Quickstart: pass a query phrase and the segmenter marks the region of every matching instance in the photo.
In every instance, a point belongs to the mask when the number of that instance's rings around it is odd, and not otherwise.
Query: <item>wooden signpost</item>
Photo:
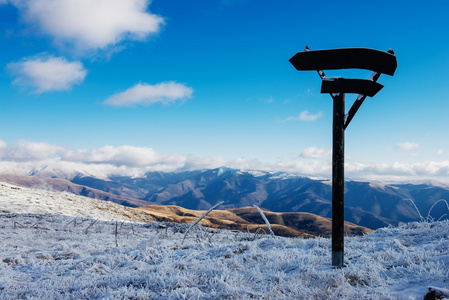
[[[307,46],[304,51],[296,54],[289,60],[297,70],[313,70],[317,71],[322,80],[321,93],[329,93],[333,99],[333,132],[332,155],[332,266],[338,268],[343,267],[344,261],[344,131],[367,96],[372,97],[384,87],[376,82],[381,73],[393,76],[397,66],[396,57],[391,49],[387,52],[364,48],[351,48],[324,50],[310,51]],[[358,79],[330,78],[326,77],[323,70],[348,69],[352,68],[369,70],[374,71],[368,79]],[[354,93],[359,94],[356,100],[347,114],[345,114],[345,93]]]

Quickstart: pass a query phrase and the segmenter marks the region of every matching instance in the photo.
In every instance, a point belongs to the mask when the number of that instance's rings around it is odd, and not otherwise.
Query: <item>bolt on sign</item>
[[[397,61],[391,49],[386,52],[364,48],[349,48],[311,51],[307,46],[303,52],[297,52],[289,61],[299,71],[310,70],[317,71],[322,80],[321,93],[329,93],[333,100],[333,121],[332,166],[332,266],[336,268],[343,268],[344,260],[344,132],[347,127],[367,96],[372,97],[384,87],[376,82],[382,73],[393,76],[397,66]],[[341,69],[364,69],[373,71],[369,79],[349,79],[338,77],[326,77],[323,70],[338,70]],[[345,93],[352,93],[359,94],[349,111],[345,113]]]

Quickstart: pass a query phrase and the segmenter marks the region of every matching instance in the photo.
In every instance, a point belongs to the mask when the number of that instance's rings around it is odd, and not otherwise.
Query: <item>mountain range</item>
[[[45,187],[60,191],[68,191],[76,194],[113,202],[132,207],[140,207],[150,205],[174,205],[193,210],[205,210],[219,202],[224,201],[219,209],[233,209],[255,205],[273,212],[303,212],[315,214],[322,217],[330,218],[332,213],[332,197],[331,180],[324,178],[316,178],[279,172],[246,171],[226,168],[178,172],[147,172],[144,177],[138,178],[123,176],[111,176],[106,179],[97,178],[80,173],[70,177],[49,176],[37,171],[27,176],[1,174],[0,180],[14,184],[32,187]],[[417,221],[430,212],[433,219],[447,218],[448,208],[443,200],[449,200],[449,186],[435,181],[409,182],[389,182],[345,181],[345,220],[358,225],[374,229],[403,222]]]

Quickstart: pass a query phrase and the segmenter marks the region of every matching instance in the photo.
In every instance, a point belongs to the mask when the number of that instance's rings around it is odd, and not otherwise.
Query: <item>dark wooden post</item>
[[[333,97],[333,137],[332,168],[332,267],[343,267],[344,239],[344,142],[345,144],[344,135],[345,103],[345,93],[341,93]]]
[[[298,52],[289,60],[297,70],[316,70],[322,80],[321,93],[329,93],[334,101],[333,106],[333,145],[332,168],[332,266],[338,268],[344,267],[344,139],[345,130],[367,96],[372,97],[384,86],[376,82],[381,73],[393,75],[397,67],[396,58],[391,48],[387,53],[371,49],[361,48],[351,48],[311,51],[307,46],[303,52]],[[323,70],[344,69],[349,68],[366,69],[374,71],[368,80],[354,79],[348,79],[337,77],[326,77]],[[358,98],[345,117],[345,93],[358,93]]]

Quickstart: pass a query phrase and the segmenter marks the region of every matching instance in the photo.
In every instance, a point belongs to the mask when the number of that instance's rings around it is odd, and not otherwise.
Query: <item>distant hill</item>
[[[263,209],[265,215],[269,221],[272,229],[275,235],[291,237],[330,237],[332,223],[330,219],[307,213],[276,213]],[[245,207],[241,208],[220,210],[213,210],[199,223],[207,227],[254,232],[259,228],[264,229],[265,233],[269,234],[269,231],[258,210],[254,207]],[[147,213],[152,217],[159,221],[166,221],[182,223],[192,223],[206,211],[202,211],[186,209],[178,206],[167,206],[152,205],[138,208],[137,209]],[[347,235],[354,236],[364,235],[373,231],[369,229],[345,221],[345,231]]]
[[[88,176],[76,172],[64,178],[57,177],[57,172],[32,171],[32,176],[0,175],[0,180],[24,186],[34,186],[45,185],[56,190],[65,191],[135,207],[150,205],[173,205],[196,210],[204,210],[221,201],[225,202],[220,208],[229,209],[258,206],[274,212],[299,212],[310,213],[327,218],[331,218],[331,183],[329,179],[308,177],[279,172],[244,171],[225,168],[180,172],[149,172],[140,178],[118,176],[101,179]],[[449,200],[449,186],[436,182],[389,182],[345,181],[345,221],[373,229],[405,222],[420,220],[420,216],[414,205],[425,216],[434,204],[441,199]],[[444,203],[439,203],[432,211],[433,219],[446,218],[447,208]]]

